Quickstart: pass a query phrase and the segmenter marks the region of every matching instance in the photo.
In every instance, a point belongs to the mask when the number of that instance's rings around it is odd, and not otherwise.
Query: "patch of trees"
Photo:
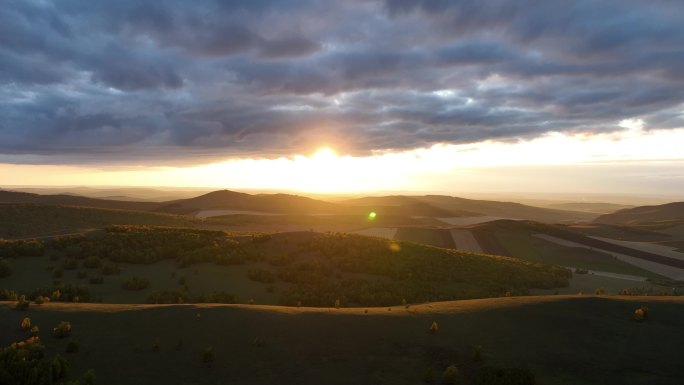
[[[26,340],[14,343],[8,347],[0,349],[0,383],[6,385],[49,385],[61,383],[67,376],[68,365],[65,359],[58,355],[48,359],[45,355],[45,347],[38,337],[31,337]]]
[[[184,267],[199,263],[210,262],[222,265],[241,264],[256,257],[253,245],[250,239],[238,240],[227,238],[225,232],[203,230],[168,228],[158,228],[142,226],[113,226],[105,229],[104,234],[100,236],[90,236],[64,237],[50,241],[48,246],[56,255],[84,259],[102,258],[115,262],[139,264],[148,264],[169,259],[177,261],[180,266]]]
[[[35,290],[30,293],[29,298],[33,300],[39,297],[45,297],[50,298],[51,301],[68,302],[88,302],[91,297],[90,291],[88,287],[84,285],[76,285],[68,283],[66,284],[60,283],[55,285],[41,288]]]
[[[23,257],[42,256],[45,250],[43,242],[36,240],[8,240],[0,239],[0,257],[14,258]]]
[[[281,299],[283,304],[290,305],[301,303],[307,306],[331,306],[338,299],[345,305],[376,306],[396,305],[405,300],[412,303],[425,301],[500,296],[507,294],[526,294],[528,288],[550,288],[567,286],[572,273],[563,268],[529,262],[513,258],[472,254],[408,243],[403,243],[399,250],[390,248],[388,242],[362,236],[346,234],[321,234],[299,242],[300,251],[317,257],[285,264],[278,269],[278,279],[295,284],[285,291]],[[335,271],[349,273],[379,275],[385,279],[334,279]]]

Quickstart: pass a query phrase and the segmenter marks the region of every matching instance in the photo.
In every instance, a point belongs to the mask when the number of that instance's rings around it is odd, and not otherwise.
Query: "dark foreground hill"
[[[516,297],[435,303],[405,307],[359,309],[293,308],[240,305],[157,305],[47,304],[19,312],[0,304],[0,347],[22,339],[29,333],[18,327],[25,316],[40,328],[39,336],[47,348],[45,356],[61,355],[69,361],[71,378],[79,378],[87,369],[93,369],[97,385],[166,384],[398,384],[441,383],[446,368],[453,364],[460,384],[527,384],[531,382],[503,382],[503,376],[534,377],[537,384],[644,384],[679,385],[684,375],[680,352],[684,342],[684,304],[681,298],[548,296],[544,297]],[[50,330],[62,321],[71,322],[71,336],[61,339],[53,337]],[[647,322],[634,322],[632,318],[635,308],[646,305],[650,309]],[[77,352],[65,353],[70,342],[77,342]],[[434,320],[439,326],[434,335],[427,332]]]
[[[674,202],[666,204],[653,206],[643,206],[621,210],[611,214],[602,215],[594,220],[595,223],[606,224],[633,225],[672,221],[684,221],[684,202]]]

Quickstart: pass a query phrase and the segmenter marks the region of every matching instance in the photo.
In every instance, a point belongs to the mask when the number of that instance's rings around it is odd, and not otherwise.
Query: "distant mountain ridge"
[[[633,208],[620,210],[614,213],[602,215],[594,220],[595,223],[606,224],[619,224],[623,225],[651,223],[656,222],[684,220],[684,202],[674,202],[666,204],[651,206],[641,206]]]
[[[531,220],[548,223],[590,221],[597,216],[591,213],[559,210],[529,206],[517,203],[466,199],[442,195],[366,197],[333,203],[297,195],[285,194],[250,194],[227,190],[215,191],[192,198],[160,202],[147,202],[90,198],[81,196],[60,194],[54,195],[44,195],[0,190],[0,202],[13,203],[31,203],[129,210],[191,215],[207,210],[228,210],[285,214],[330,214],[363,215],[373,211],[380,215],[408,216],[442,218],[484,216]]]

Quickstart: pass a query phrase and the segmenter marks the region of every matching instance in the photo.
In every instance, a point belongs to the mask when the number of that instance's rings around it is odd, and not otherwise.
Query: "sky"
[[[0,185],[58,185],[197,186],[251,189],[279,189],[318,192],[354,192],[385,190],[458,192],[467,191],[522,191],[681,194],[684,189],[684,5],[680,0],[530,0],[526,1],[392,0],[257,0],[245,1],[61,0],[57,1],[5,0],[0,8]]]

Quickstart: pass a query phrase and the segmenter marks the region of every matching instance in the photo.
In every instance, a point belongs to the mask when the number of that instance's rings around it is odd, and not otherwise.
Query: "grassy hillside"
[[[38,326],[49,357],[59,353],[70,361],[72,377],[79,378],[87,369],[94,369],[97,385],[163,384],[207,384],[228,383],[251,384],[419,384],[430,378],[439,384],[446,367],[456,365],[463,384],[498,384],[492,381],[480,382],[488,368],[519,368],[535,377],[537,384],[559,385],[630,384],[680,384],[684,372],[679,351],[684,342],[684,308],[680,298],[632,298],[551,296],[545,297],[506,298],[424,304],[405,308],[338,309],[286,308],[207,305],[137,306],[73,304],[47,304],[21,312],[0,304],[0,347],[24,338],[28,334],[18,327],[24,317],[30,317],[32,324]],[[50,330],[62,320],[72,324],[71,336],[63,339],[52,338]],[[650,309],[647,322],[633,322],[634,308],[645,305]],[[64,353],[70,341],[77,341],[79,349],[74,353]],[[434,320],[439,328],[435,335],[426,332]],[[213,361],[202,362],[210,346],[213,352]]]
[[[643,206],[621,210],[611,214],[602,215],[594,220],[595,223],[610,224],[624,224],[622,225],[639,224],[654,223],[668,221],[680,221],[684,220],[684,202],[674,202],[668,204],[652,206]]]
[[[473,298],[525,293],[532,288],[550,288],[566,286],[570,275],[567,270],[511,258],[473,254],[409,243],[338,233],[323,234],[307,232],[231,237],[222,232],[185,229],[138,227],[111,227],[97,234],[34,242],[3,242],[0,246],[0,255],[11,257],[6,260],[13,275],[0,280],[0,289],[4,282],[14,284],[3,288],[19,291],[28,288],[20,282],[31,282],[35,290],[26,293],[32,298],[51,295],[56,289],[71,293],[60,299],[97,300],[93,291],[99,291],[104,298],[118,297],[126,278],[139,278],[148,282],[139,291],[138,302],[202,302],[213,293],[191,291],[186,282],[176,284],[180,277],[204,264],[224,266],[246,266],[241,272],[265,291],[271,285],[279,303],[290,305],[331,306],[336,303],[342,306],[379,306],[440,299]],[[232,272],[222,269],[227,275],[197,276],[201,279],[215,278],[214,284],[205,284],[206,289],[223,290],[229,282],[223,282]],[[250,294],[240,285],[234,285],[229,293],[236,300],[247,303]],[[116,282],[110,292],[88,286],[104,284],[90,279]],[[174,261],[178,270],[162,268],[142,269],[134,266],[153,266]],[[25,264],[16,261],[45,256]],[[121,277],[113,276],[119,269],[128,274]],[[140,276],[130,275],[129,270],[135,270]],[[152,288],[150,283],[161,283]],[[156,291],[157,297],[148,297]]]
[[[198,223],[190,218],[172,215],[123,210],[103,209],[69,206],[60,206],[37,204],[0,204],[0,238],[15,238],[45,236],[56,234],[64,234],[81,231],[85,229],[101,228],[116,224],[128,224],[135,225],[139,224],[165,226],[187,227]]]
[[[285,194],[260,194],[254,195],[226,190],[216,191],[193,198],[161,203],[156,211],[185,214],[203,210],[222,209],[228,209],[280,213],[302,214],[323,213],[330,214],[340,211],[335,204],[300,196]]]
[[[78,206],[109,209],[132,210],[146,211],[154,209],[159,204],[152,202],[144,202],[122,201],[102,199],[91,198],[73,195],[44,195],[29,193],[8,191],[0,190],[0,203],[20,203],[24,204],[28,203],[50,205],[59,205]]]

